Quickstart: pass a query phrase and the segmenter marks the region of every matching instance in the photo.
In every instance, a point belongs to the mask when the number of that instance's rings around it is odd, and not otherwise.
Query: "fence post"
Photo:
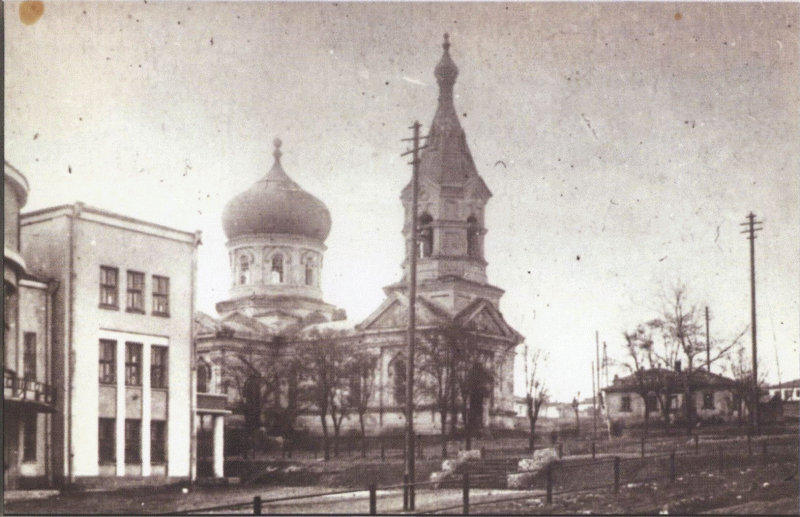
[[[288,452],[287,450],[288,456],[288,458],[291,459],[292,457],[293,447],[293,443],[291,440],[287,440]]]
[[[596,456],[596,444],[593,440],[591,449],[592,451],[592,459],[594,460]]]
[[[768,456],[767,447],[767,443],[766,441],[762,441],[762,448],[763,456],[763,460],[766,465],[767,462],[767,454]]]
[[[748,431],[747,437],[748,449],[748,455],[752,456],[752,444],[751,435]]]
[[[253,515],[262,515],[262,498],[259,496],[255,496],[253,502]]]
[[[617,493],[619,492],[620,474],[620,458],[616,456],[614,458],[614,492]]]
[[[422,460],[424,459],[424,455],[423,451],[422,440],[421,434],[418,434],[417,438],[418,450],[418,457],[421,461]]]
[[[674,483],[676,480],[676,454],[675,450],[673,450],[670,455],[670,482]]]
[[[369,486],[369,515],[377,515],[376,485],[371,483]]]
[[[563,456],[563,443],[558,443],[558,457],[560,460]]]
[[[547,504],[552,504],[552,490],[553,486],[552,471],[552,462],[547,464],[546,471],[546,498]]]
[[[645,439],[644,435],[642,435],[641,440],[641,457],[644,458],[645,456]]]
[[[384,462],[385,460],[385,449],[384,440],[382,436],[380,439],[380,441],[381,461]]]
[[[694,436],[695,446],[695,454],[698,455],[699,455],[699,437],[696,433]]]
[[[723,448],[721,444],[718,449],[718,462],[719,472],[722,473],[723,471]]]
[[[462,482],[462,491],[463,513],[465,515],[469,515],[469,474],[464,472]]]

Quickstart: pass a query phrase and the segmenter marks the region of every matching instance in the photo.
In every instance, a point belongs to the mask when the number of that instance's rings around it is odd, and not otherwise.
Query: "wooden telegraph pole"
[[[759,395],[757,365],[757,339],[756,316],[756,300],[754,248],[755,232],[762,230],[762,227],[755,227],[764,223],[755,220],[756,216],[751,212],[747,217],[748,221],[744,223],[740,223],[741,226],[749,227],[740,233],[747,234],[750,242],[750,265],[751,287],[751,320],[752,342],[752,364],[753,386],[753,410],[751,413],[751,423],[754,434],[760,435],[759,410]]]
[[[411,248],[409,252],[409,293],[408,356],[407,360],[406,387],[406,418],[404,490],[403,507],[404,511],[415,511],[415,452],[413,418],[413,394],[415,351],[415,326],[416,266],[418,249],[418,213],[419,152],[427,146],[420,146],[420,123],[416,120],[411,129],[415,130],[412,138],[402,140],[412,142],[414,147],[400,156],[412,154],[412,196],[411,219]]]

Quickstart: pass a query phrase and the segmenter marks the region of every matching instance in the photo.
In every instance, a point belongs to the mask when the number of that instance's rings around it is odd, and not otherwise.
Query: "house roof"
[[[682,391],[685,372],[681,372],[660,368],[641,371],[641,379],[636,373],[623,377],[615,377],[613,384],[602,390],[608,392],[623,392],[638,391],[641,382],[654,387],[658,386],[663,387],[670,391]],[[703,370],[692,370],[690,378],[691,385],[695,388],[717,388],[726,389],[735,386],[735,380]]]
[[[796,379],[794,380],[788,381],[781,383],[767,386],[768,389],[789,388],[800,388],[800,379]]]

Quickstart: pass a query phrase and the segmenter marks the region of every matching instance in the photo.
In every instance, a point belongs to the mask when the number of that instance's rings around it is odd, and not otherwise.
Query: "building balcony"
[[[227,408],[228,399],[226,394],[197,393],[197,413],[208,414],[230,414],[230,412]]]
[[[33,409],[38,412],[55,412],[56,391],[53,386],[38,381],[19,378],[16,373],[10,370],[4,370],[4,403],[11,405],[17,404],[26,406]]]

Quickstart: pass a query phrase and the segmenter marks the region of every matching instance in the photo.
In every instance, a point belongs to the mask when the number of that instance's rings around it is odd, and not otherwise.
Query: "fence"
[[[747,438],[746,446],[740,439],[733,443],[729,440],[708,440],[695,436],[688,440],[684,439],[678,443],[666,441],[640,449],[637,453],[616,451],[613,455],[605,454],[601,458],[596,444],[592,444],[593,454],[566,455],[548,465],[544,470],[534,473],[532,486],[525,494],[502,497],[488,497],[483,494],[480,500],[470,500],[470,487],[478,484],[485,475],[466,472],[462,474],[460,503],[441,507],[413,510],[417,513],[424,514],[451,513],[457,509],[467,516],[473,508],[490,504],[543,498],[550,505],[557,496],[597,490],[611,490],[616,494],[623,485],[665,480],[675,482],[680,475],[701,469],[715,469],[721,472],[731,468],[753,463],[796,462],[798,445],[796,437],[762,440]],[[168,515],[240,511],[259,515],[271,505],[303,500],[317,500],[336,495],[364,493],[365,488],[319,492],[315,493],[275,498],[254,497],[252,501],[175,512]],[[433,482],[417,482],[412,486],[407,483],[380,487],[381,491],[389,494],[385,502],[398,505],[392,498],[398,498],[402,489],[404,510],[415,506],[412,502],[416,488],[430,487]],[[372,515],[378,514],[378,487],[374,483],[366,487],[368,501],[362,510]],[[360,513],[352,501],[348,507],[348,513]],[[667,445],[674,446],[668,452],[652,451]],[[392,508],[390,513],[396,513],[397,508]]]

